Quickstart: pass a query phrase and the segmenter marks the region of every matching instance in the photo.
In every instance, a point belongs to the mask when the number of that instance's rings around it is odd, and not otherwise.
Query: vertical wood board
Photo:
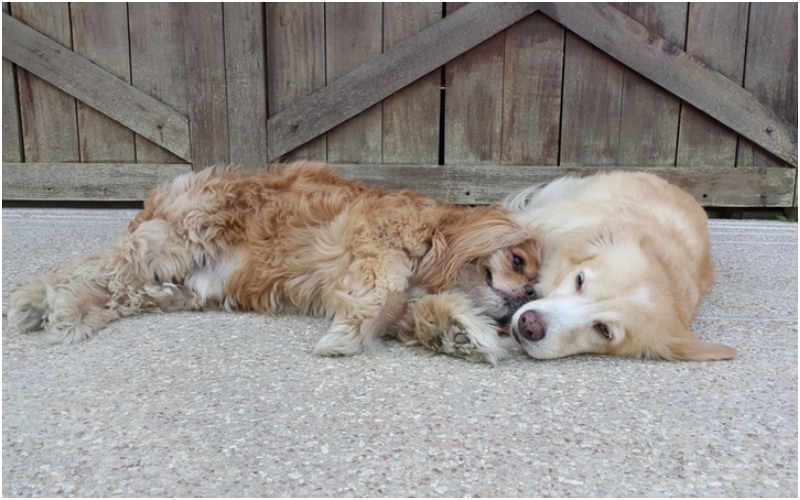
[[[797,3],[765,3],[751,3],[750,10],[744,87],[750,91],[763,103],[789,122],[797,126],[798,92],[798,10]],[[785,162],[768,153],[744,137],[739,137],[737,166],[753,166],[757,167],[776,166],[786,166]]]
[[[537,12],[506,30],[502,128],[502,163],[517,165],[557,165],[559,157],[560,125],[565,29],[544,15]]]
[[[123,3],[94,3],[72,2],[71,9],[73,50],[130,85],[130,67],[127,6]],[[119,123],[82,102],[77,101],[77,113],[81,163],[98,162],[135,163],[134,133]]]
[[[18,97],[15,79],[15,69],[11,62],[4,58],[2,58],[2,65],[2,162],[21,162],[23,158],[20,129],[20,121]],[[9,12],[8,6],[8,2],[2,2],[2,8],[3,12]]]
[[[686,45],[686,52],[701,60],[734,82],[741,84],[743,75],[746,38],[748,3],[691,3],[689,7],[688,27]],[[684,103],[681,112],[677,164],[683,166],[702,164],[710,164],[722,166],[735,166],[737,134],[691,105]]]
[[[638,74],[626,68],[623,85],[619,145],[618,165],[645,165],[662,166],[675,165],[681,102],[677,97]],[[658,35],[681,48],[685,47],[687,3],[630,3],[628,16],[640,23],[653,33]]]
[[[388,97],[383,102],[382,120],[382,163],[389,164],[438,163],[440,124],[440,102],[441,70],[436,70]],[[403,3],[385,3],[383,15],[383,41],[384,51],[388,51],[404,40],[442,18],[442,7],[440,3]]]
[[[216,164],[230,163],[228,124],[228,110],[225,75],[224,35],[221,3],[185,3],[184,8],[184,34],[187,94],[189,105],[188,115],[189,117],[194,171]]]
[[[17,74],[22,128],[22,135],[25,159],[29,162],[79,162],[78,132],[76,114],[76,100],[38,77],[18,68]],[[12,4],[12,13],[14,17],[67,48],[72,48],[69,10],[69,5],[65,3],[43,3],[21,2]]]
[[[501,32],[450,61],[445,66],[444,164],[495,164],[500,163],[502,136],[503,76],[505,43],[505,32]],[[462,2],[447,2],[447,16],[467,4]]]
[[[287,108],[297,100],[309,95],[326,85],[325,65],[325,20],[324,3],[268,3],[266,7],[267,17],[267,88],[269,117]],[[327,161],[327,141],[324,134],[283,156],[283,161],[306,159],[321,161]],[[278,160],[272,152],[268,152],[270,161]]]
[[[378,3],[326,3],[326,76],[328,82],[333,82],[382,53],[382,5]],[[380,163],[382,159],[381,137],[382,112],[380,104],[376,104],[344,123],[327,132],[328,161],[332,163]]]
[[[264,5],[260,3],[223,3],[225,34],[225,71],[227,87],[228,122],[230,162],[249,168],[258,168],[267,165],[267,130],[266,73],[265,68],[266,56],[264,26],[265,20]]]
[[[130,2],[128,6],[130,34],[131,66],[131,82],[135,87],[185,115],[189,113],[186,93],[186,75],[184,57],[183,18],[183,6],[179,3],[170,3]],[[135,138],[137,163],[183,163],[182,159],[137,134]]]
[[[619,148],[619,136],[621,115],[622,89],[625,70],[623,65],[589,43],[569,31],[566,36],[564,70],[564,80],[561,137],[561,164],[566,166],[577,165],[612,165],[617,163]],[[628,5],[611,4],[625,14]]]

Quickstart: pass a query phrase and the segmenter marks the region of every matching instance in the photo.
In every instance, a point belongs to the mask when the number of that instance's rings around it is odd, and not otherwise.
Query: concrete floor
[[[22,335],[3,326],[2,389],[2,495],[11,496],[678,496],[796,497],[798,492],[798,362],[797,225],[793,223],[713,220],[711,228],[719,281],[694,326],[703,338],[736,346],[741,352],[733,361],[699,363],[642,361],[583,356],[545,362],[529,360],[514,346],[512,358],[493,368],[443,356],[425,357],[392,342],[372,353],[344,359],[318,358],[310,351],[327,326],[324,320],[299,317],[270,318],[252,314],[188,313],[134,317],[115,323],[88,342],[67,347],[45,345],[40,335]],[[65,263],[77,255],[104,249],[123,231],[134,210],[7,209],[3,211],[3,302],[20,277]]]

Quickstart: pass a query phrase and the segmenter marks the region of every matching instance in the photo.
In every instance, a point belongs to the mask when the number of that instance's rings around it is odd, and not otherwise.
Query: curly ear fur
[[[458,272],[466,263],[489,255],[498,250],[518,245],[531,237],[530,233],[514,222],[510,220],[506,212],[495,207],[479,207],[470,209],[454,210],[444,218],[440,227],[435,231],[430,249],[420,263],[416,277],[416,283],[430,290],[431,292],[445,290],[455,282]]]

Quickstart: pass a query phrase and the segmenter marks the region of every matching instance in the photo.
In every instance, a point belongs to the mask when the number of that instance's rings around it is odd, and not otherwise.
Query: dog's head
[[[456,288],[468,294],[474,303],[502,325],[507,324],[516,310],[524,304],[536,298],[534,286],[538,274],[540,258],[537,244],[532,232],[510,220],[505,211],[490,207],[479,207],[470,209],[456,209],[444,219],[433,238],[430,250],[420,263],[416,276],[416,283],[433,292]]]
[[[644,237],[628,236],[623,230],[617,233],[600,231],[592,239],[579,235],[559,249],[558,253],[549,258],[541,272],[537,291],[543,299],[526,304],[517,311],[511,321],[512,334],[530,356],[537,359],[557,358],[582,353],[594,353],[656,359],[709,360],[733,358],[737,350],[724,345],[704,342],[689,329],[700,302],[700,295],[693,276],[678,263],[666,262],[658,257]]]

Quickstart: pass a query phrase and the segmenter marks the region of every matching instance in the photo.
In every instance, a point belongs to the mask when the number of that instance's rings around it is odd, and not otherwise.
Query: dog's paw
[[[471,318],[461,318],[449,324],[443,333],[437,339],[440,346],[440,352],[475,362],[486,362],[495,365],[507,356],[507,352],[501,345],[494,326],[489,318],[473,317]]]

